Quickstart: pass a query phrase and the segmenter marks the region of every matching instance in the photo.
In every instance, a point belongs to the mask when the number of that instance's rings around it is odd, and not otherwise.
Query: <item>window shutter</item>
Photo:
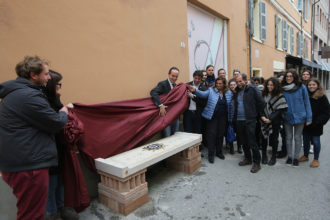
[[[267,38],[266,33],[267,35],[266,30],[266,6],[265,2],[259,2],[259,14],[260,30],[260,40],[262,41],[266,41],[266,36]]]
[[[297,5],[297,9],[300,11],[302,11],[303,7],[303,0],[298,0]]]
[[[302,33],[300,36],[300,51],[301,49],[300,53],[302,57],[303,56],[304,44],[304,36]]]
[[[305,20],[309,20],[309,0],[305,0],[304,3],[305,4],[304,11],[304,16]]]
[[[283,20],[282,23],[282,48],[283,50],[287,50],[288,48],[288,25],[286,20]]]
[[[290,28],[290,51],[292,55],[294,51],[294,29],[291,25]]]
[[[278,36],[279,38],[279,23],[278,21],[279,19],[277,14],[275,14],[275,45],[277,49],[279,45],[278,39],[279,41]]]
[[[309,43],[307,39],[305,41],[305,58],[308,59],[308,43]]]
[[[297,56],[298,56],[302,55],[299,53],[301,52],[300,47],[301,43],[300,36],[300,32],[297,32]]]

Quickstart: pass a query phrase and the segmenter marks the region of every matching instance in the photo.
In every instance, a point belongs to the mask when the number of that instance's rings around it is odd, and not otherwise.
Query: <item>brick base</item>
[[[101,203],[109,208],[122,214],[126,215],[133,211],[148,201],[148,185],[145,181],[145,175],[146,169],[143,170],[125,178],[120,178],[98,171],[101,176],[101,182],[98,186],[99,198],[100,203]]]
[[[198,144],[183,151],[171,157],[166,160],[168,167],[172,168],[179,171],[185,172],[190,174],[191,173],[198,169],[201,165],[201,154],[199,151],[199,144]]]

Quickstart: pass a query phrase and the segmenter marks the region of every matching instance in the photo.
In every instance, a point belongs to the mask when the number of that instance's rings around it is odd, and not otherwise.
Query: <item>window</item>
[[[304,18],[307,22],[309,19],[309,0],[304,0]]]
[[[306,39],[304,39],[304,58],[308,59],[308,47],[309,41]]]
[[[260,24],[260,40],[262,41],[266,41],[266,6],[265,2],[261,2],[263,1],[259,2],[259,12],[260,20],[259,18]]]
[[[286,20],[283,20],[282,23],[282,49],[284,50],[288,50],[288,24]]]
[[[304,36],[301,32],[297,32],[297,55],[302,57],[304,53]]]
[[[302,11],[303,9],[303,0],[298,0],[297,5],[297,7],[298,11]]]
[[[277,14],[275,14],[275,45],[277,49],[282,49],[282,18]]]
[[[288,50],[292,55],[294,51],[294,30],[293,26],[290,25],[289,28],[289,37],[290,35],[289,42]]]
[[[266,22],[267,24],[266,15],[266,3],[262,1],[254,0],[253,3],[253,13],[252,17],[253,27],[253,36],[255,40],[260,41],[266,41],[267,35]]]

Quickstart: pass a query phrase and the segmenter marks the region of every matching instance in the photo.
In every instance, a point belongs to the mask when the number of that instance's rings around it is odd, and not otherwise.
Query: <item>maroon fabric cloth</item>
[[[17,220],[29,220],[33,219],[38,220],[43,220],[48,196],[49,176],[49,171],[48,167],[43,169],[33,170],[18,172],[3,172],[2,177],[7,184],[13,189],[13,192],[17,199]]]
[[[80,211],[89,205],[90,200],[88,196],[85,184],[76,154],[73,149],[73,145],[77,145],[79,151],[86,165],[90,168],[95,170],[94,158],[106,158],[123,152],[140,145],[169,125],[175,122],[182,113],[187,109],[188,105],[187,89],[186,85],[181,83],[174,87],[168,94],[160,96],[162,102],[167,108],[167,114],[163,117],[159,116],[159,108],[153,104],[151,97],[117,102],[90,105],[74,104],[74,108],[70,110],[69,117],[69,121],[65,129],[66,138],[69,145],[66,150],[64,174],[65,200],[65,206],[71,206]]]

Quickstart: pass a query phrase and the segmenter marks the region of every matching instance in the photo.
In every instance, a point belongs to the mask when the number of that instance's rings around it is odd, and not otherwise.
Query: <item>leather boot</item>
[[[230,150],[230,154],[232,154],[233,156],[234,152],[234,148],[233,143],[232,141],[230,144],[229,142]]]
[[[242,154],[242,149],[241,145],[237,145],[237,152],[240,154]]]
[[[269,162],[268,163],[269,166],[272,166],[276,164],[276,158],[277,150],[277,146],[273,146],[272,149],[272,156]]]
[[[267,164],[268,163],[268,159],[267,155],[266,148],[263,148],[262,151],[262,164]]]

